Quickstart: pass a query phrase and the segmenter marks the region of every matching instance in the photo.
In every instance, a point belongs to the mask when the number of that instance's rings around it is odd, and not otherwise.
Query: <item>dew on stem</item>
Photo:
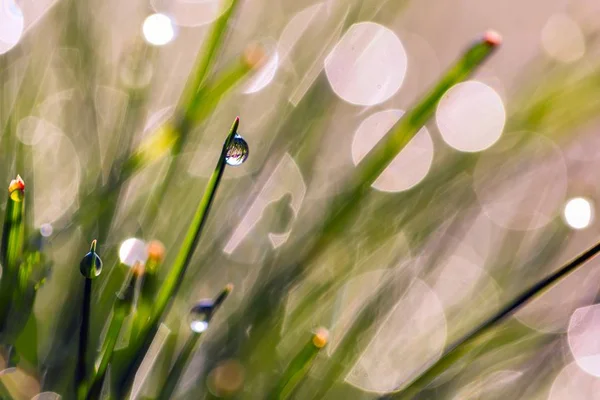
[[[226,156],[225,158],[228,165],[233,166],[238,166],[245,162],[248,157],[249,153],[249,147],[247,143],[240,135],[236,133],[234,137],[227,150]]]

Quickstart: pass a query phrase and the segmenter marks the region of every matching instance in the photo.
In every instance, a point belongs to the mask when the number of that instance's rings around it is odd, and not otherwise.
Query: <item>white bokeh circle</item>
[[[381,393],[389,392],[409,382],[441,356],[447,339],[447,325],[443,306],[433,290],[422,281],[417,278],[411,285],[404,297],[400,300],[388,315],[363,353],[346,378],[347,382],[366,391]]]
[[[407,69],[407,56],[401,41],[393,31],[379,24],[371,22],[361,22],[351,26],[324,61],[327,78],[334,92],[342,99],[352,104],[367,106],[378,104],[388,99],[396,93],[402,85]]]
[[[582,197],[575,197],[567,201],[563,210],[563,217],[568,226],[574,229],[579,230],[587,228],[591,223],[593,219],[593,208],[590,201]]]
[[[596,377],[600,377],[600,305],[596,304],[595,305],[579,308],[572,314],[569,324],[568,331],[568,342],[570,350],[578,366],[586,372]]]
[[[394,192],[408,190],[422,181],[429,171],[433,161],[434,149],[432,140],[427,129],[423,127],[392,161],[371,186],[379,191]],[[355,133],[352,145],[352,156],[354,164],[358,164],[400,118],[405,112],[401,110],[385,110],[371,115],[363,121]]]
[[[514,140],[504,141],[488,151],[476,164],[473,176],[475,190],[479,202],[485,214],[495,223],[505,228],[516,230],[531,230],[541,228],[554,219],[564,204],[567,187],[567,169],[565,160],[559,147],[545,136],[524,132],[514,133]],[[524,146],[518,141],[525,135],[532,136]]]
[[[145,19],[142,28],[144,38],[149,44],[157,46],[162,46],[167,44],[173,40],[175,36],[175,28],[173,22],[170,17],[164,14],[157,13],[149,16]]]
[[[541,43],[544,50],[550,57],[560,62],[567,63],[571,63],[580,59],[585,53],[585,37],[578,23],[568,16],[564,14],[554,14],[548,20],[542,30],[541,35]]]
[[[0,0],[0,54],[3,54],[7,52],[17,45],[23,33],[24,27],[24,17],[22,11],[14,0]]]
[[[460,151],[469,152],[476,152],[484,150],[493,145],[501,136],[506,120],[506,113],[502,99],[494,89],[483,83],[476,81],[467,81],[458,84],[449,89],[443,96],[438,105],[436,112],[436,123],[444,141],[450,146]]]
[[[547,400],[600,400],[600,379],[588,374],[579,368],[575,361],[562,369],[553,381]]]

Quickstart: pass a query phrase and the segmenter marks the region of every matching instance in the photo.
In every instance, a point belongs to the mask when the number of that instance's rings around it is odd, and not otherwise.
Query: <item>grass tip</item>
[[[493,30],[489,30],[484,33],[483,38],[484,43],[494,47],[499,46],[502,42],[502,37],[497,31]]]
[[[315,347],[320,348],[322,348],[327,344],[329,336],[329,331],[326,329],[321,327],[317,329],[313,336],[312,341]]]
[[[97,241],[97,239],[93,239],[95,240],[92,240],[90,247],[90,252],[95,253],[96,253]]]
[[[132,268],[132,272],[135,277],[139,277],[143,275],[145,271],[144,263],[143,265],[141,262],[137,262],[130,268]]]
[[[12,200],[17,201],[21,201],[23,198],[25,186],[23,179],[18,174],[15,179],[11,180],[8,189],[9,194]]]

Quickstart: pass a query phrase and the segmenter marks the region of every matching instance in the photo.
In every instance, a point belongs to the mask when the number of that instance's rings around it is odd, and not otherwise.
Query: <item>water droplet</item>
[[[201,333],[207,330],[210,320],[215,309],[215,303],[211,300],[201,300],[191,309],[190,314],[190,329],[197,333]]]
[[[47,237],[51,236],[53,232],[53,228],[51,224],[47,223],[43,224],[42,224],[40,228],[40,232],[43,237]]]
[[[89,279],[93,279],[100,275],[102,268],[102,261],[98,255],[94,252],[90,251],[85,255],[81,261],[80,265],[80,269],[81,273],[85,278]]]
[[[238,166],[245,162],[248,157],[249,152],[249,148],[247,143],[241,136],[236,133],[227,151],[226,157],[226,161],[228,165],[234,166]]]

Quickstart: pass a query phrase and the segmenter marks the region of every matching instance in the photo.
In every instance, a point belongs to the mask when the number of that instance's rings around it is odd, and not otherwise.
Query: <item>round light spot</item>
[[[398,155],[391,162],[372,185],[377,190],[389,192],[396,192],[410,189],[423,180],[429,171],[432,164],[434,151],[431,138],[427,129],[423,127]],[[355,133],[352,145],[352,157],[355,165],[359,163],[377,143],[401,117],[405,112],[401,110],[387,110],[373,114],[363,121]]]
[[[329,82],[334,92],[341,98],[349,103],[366,106],[378,104],[388,99],[398,91],[405,77],[407,66],[407,56],[401,41],[393,31],[381,25],[371,22],[363,22],[351,26],[325,60],[325,71]]]
[[[547,400],[600,400],[600,379],[586,373],[578,367],[577,363],[573,362],[562,369],[555,379],[553,383],[548,396]]]
[[[312,24],[319,15],[324,15],[320,12],[325,5],[322,3],[317,3],[302,10],[293,16],[283,29],[278,42],[277,51],[282,61],[285,60],[288,55],[306,31]]]
[[[417,279],[411,285],[406,294],[396,305],[384,321],[356,364],[347,376],[346,381],[363,390],[380,393],[388,392],[409,382],[440,357],[446,342],[446,320],[442,304],[434,292],[422,281]]]
[[[53,228],[51,224],[47,223],[43,224],[42,224],[40,228],[40,233],[43,237],[47,237],[51,236],[53,232]]]
[[[129,238],[122,243],[119,250],[119,256],[121,263],[122,263],[130,267],[139,262],[140,263],[145,264],[148,257],[147,247],[145,242],[139,239],[135,238]]]
[[[541,37],[541,43],[543,48],[550,57],[560,62],[569,63],[576,61],[584,55],[585,51],[585,38],[578,24],[572,19],[566,15],[562,14],[556,14],[550,17],[542,30]]]
[[[600,339],[600,309],[600,305],[594,305],[577,309],[572,315],[569,323],[568,332],[568,341],[570,350],[575,360],[579,367],[588,373],[600,378]]]
[[[561,151],[548,137],[520,131],[488,151],[485,157],[481,157],[477,163],[473,175],[475,192],[485,214],[495,223],[505,228],[517,230],[534,230],[542,227],[554,219],[564,203],[567,186],[567,167]],[[524,146],[519,140],[525,135],[532,136]]]
[[[175,32],[173,23],[169,17],[163,14],[158,13],[148,16],[144,21],[142,30],[144,37],[148,43],[157,46],[162,46],[172,41],[175,35]]]
[[[208,327],[208,322],[204,321],[193,321],[190,325],[191,330],[197,333],[201,333],[205,331]]]
[[[17,45],[23,33],[24,25],[24,18],[21,10],[14,0],[2,0],[0,3],[0,54],[3,54],[7,52]]]
[[[565,221],[571,228],[579,230],[587,228],[591,224],[593,213],[592,204],[587,199],[580,197],[569,199],[564,208],[563,215]]]
[[[436,111],[436,123],[444,141],[450,146],[460,151],[469,152],[476,152],[484,150],[493,145],[500,137],[504,128],[506,117],[504,105],[501,98],[494,89],[478,81],[467,81],[454,86],[446,92],[440,101]]]

